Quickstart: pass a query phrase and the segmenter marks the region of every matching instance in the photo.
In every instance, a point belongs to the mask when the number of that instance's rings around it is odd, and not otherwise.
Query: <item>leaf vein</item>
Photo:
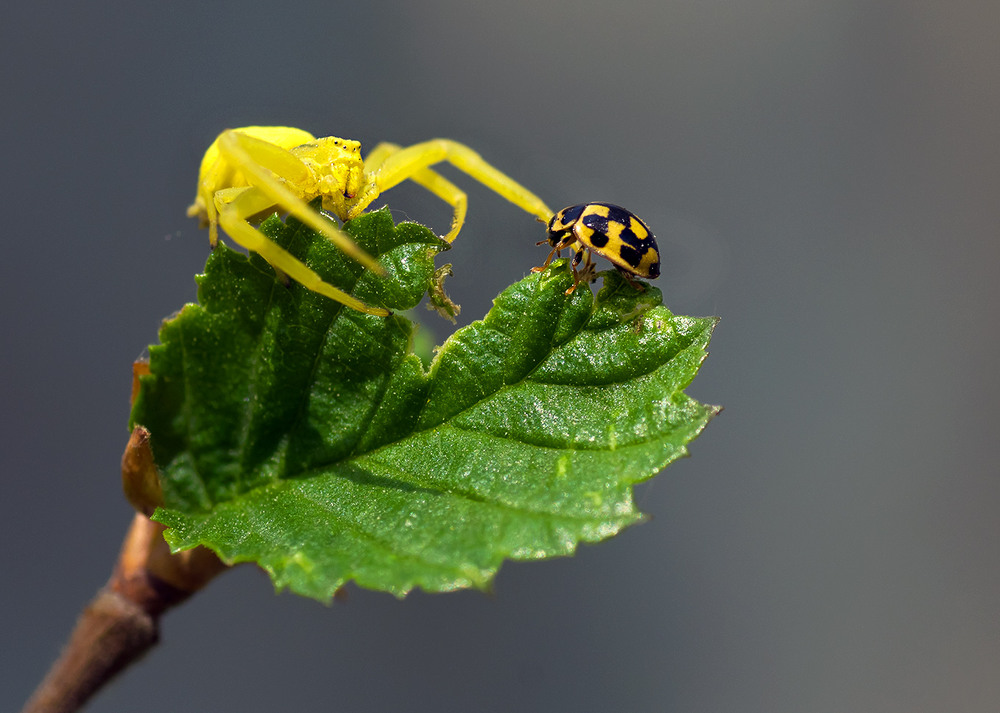
[[[294,494],[300,499],[311,505],[315,506],[327,513],[338,522],[341,528],[346,530],[359,539],[395,557],[402,556],[453,575],[460,575],[462,570],[431,559],[421,552],[408,549],[403,549],[388,542],[356,522],[350,520],[342,513],[334,509],[330,503],[300,490],[295,490]],[[343,551],[350,552],[345,547]]]
[[[399,475],[398,480],[411,485],[415,485],[442,496],[453,496],[480,505],[490,506],[500,510],[534,518],[559,519],[571,522],[589,523],[600,522],[601,518],[593,518],[547,510],[530,509],[523,506],[488,497],[479,493],[452,486],[444,487],[442,483],[428,480],[401,468],[393,463],[367,456],[365,458],[373,461],[387,470],[393,471]]]

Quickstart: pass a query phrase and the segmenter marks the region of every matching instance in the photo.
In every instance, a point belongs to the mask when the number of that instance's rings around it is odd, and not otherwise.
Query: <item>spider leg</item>
[[[375,147],[375,171],[369,166],[368,170],[381,193],[408,179],[429,187],[420,181],[430,181],[423,171],[437,163],[448,162],[514,204],[547,223],[553,214],[540,198],[523,186],[485,161],[480,155],[464,145],[448,139],[436,139],[400,149],[391,145]],[[461,194],[461,199],[434,178],[438,190],[429,189],[450,204],[455,212],[451,228],[446,239],[453,240],[464,224],[465,193],[454,189]]]
[[[453,210],[453,217],[450,229],[442,238],[450,243],[456,238],[464,222],[467,211],[467,194],[457,186],[437,172],[429,168],[424,168],[411,175],[409,179],[426,189],[450,205]],[[387,158],[392,154],[400,150],[401,146],[383,141],[373,149],[365,159],[365,170],[370,175],[376,175]]]
[[[223,133],[218,140],[219,153],[233,167],[241,172],[249,183],[270,199],[272,204],[294,216],[321,234],[354,259],[377,274],[384,275],[386,271],[374,258],[360,248],[355,241],[331,222],[310,208],[302,198],[286,186],[306,184],[312,177],[308,168],[294,155],[282,147],[251,135],[232,130]]]
[[[210,243],[213,248],[218,244],[218,215],[214,198],[216,191],[224,189],[246,187],[248,184],[244,176],[221,155],[218,136],[209,147],[203,157],[199,171],[199,181],[195,199],[187,211],[188,217],[198,217],[201,227],[208,227]],[[313,141],[314,137],[306,131],[290,127],[250,126],[236,130],[242,134],[247,134],[283,148],[289,148]]]
[[[290,253],[272,241],[247,222],[247,218],[273,206],[273,197],[263,192],[259,187],[251,186],[240,189],[238,193],[234,191],[219,191],[217,203],[219,222],[231,238],[241,246],[260,255],[277,270],[293,279],[307,289],[321,294],[357,311],[378,316],[388,316],[392,313],[383,308],[372,307],[326,282],[314,271]]]

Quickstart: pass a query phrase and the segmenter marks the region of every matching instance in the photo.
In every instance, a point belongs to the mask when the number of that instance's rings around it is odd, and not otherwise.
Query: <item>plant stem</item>
[[[145,514],[137,512],[127,533],[113,575],[83,611],[64,650],[21,713],[71,713],[78,710],[89,698],[126,666],[136,661],[159,640],[159,618],[164,612],[182,602],[227,568],[211,551],[201,547],[172,555],[163,537],[164,527],[150,520]],[[133,464],[151,462],[144,454],[148,449],[148,433],[139,426],[130,440],[123,462],[123,478],[134,478]]]

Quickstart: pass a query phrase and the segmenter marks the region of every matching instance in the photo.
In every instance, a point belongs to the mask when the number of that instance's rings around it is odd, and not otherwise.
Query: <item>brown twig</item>
[[[138,511],[126,535],[120,555],[111,578],[84,610],[64,650],[21,713],[73,713],[126,666],[136,661],[158,641],[159,619],[164,612],[182,602],[228,567],[210,551],[201,547],[172,555],[163,537],[163,527],[147,518],[160,499],[159,482],[149,449],[149,434],[143,427],[136,427],[123,458],[123,478],[126,494]]]

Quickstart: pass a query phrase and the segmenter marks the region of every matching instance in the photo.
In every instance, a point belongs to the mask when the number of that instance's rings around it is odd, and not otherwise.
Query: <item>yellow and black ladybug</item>
[[[659,251],[654,236],[644,222],[628,210],[610,203],[592,202],[567,207],[556,213],[547,224],[548,239],[537,244],[547,243],[553,248],[544,265],[536,270],[544,269],[566,247],[575,251],[572,263],[574,283],[567,294],[571,293],[581,281],[592,281],[594,277],[593,253],[603,256],[613,263],[631,285],[640,291],[644,288],[632,280],[632,276],[650,279],[658,277],[660,273]],[[585,256],[583,269],[577,268]]]

